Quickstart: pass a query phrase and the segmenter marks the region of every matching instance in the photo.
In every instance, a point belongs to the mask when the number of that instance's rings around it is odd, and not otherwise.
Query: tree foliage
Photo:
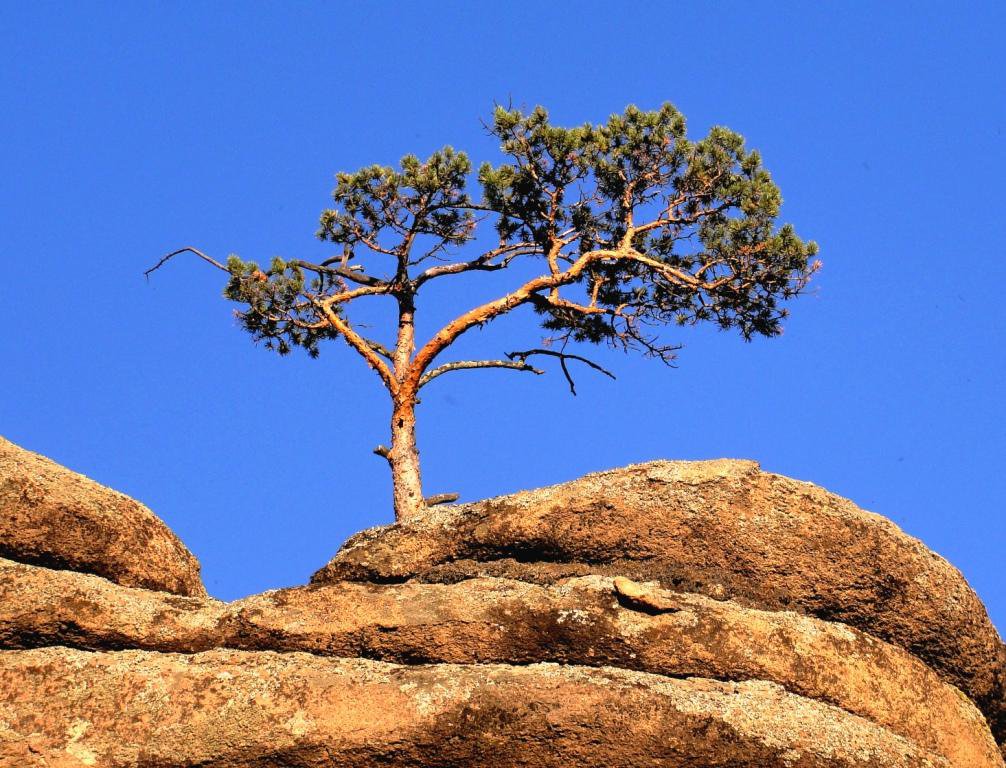
[[[478,201],[468,193],[472,167],[467,156],[447,146],[424,161],[408,154],[397,168],[376,165],[337,176],[333,207],[322,213],[318,237],[341,247],[339,254],[320,264],[275,259],[267,270],[232,256],[226,265],[231,277],[224,295],[245,306],[238,316],[251,335],[282,354],[299,345],[315,356],[321,340],[341,335],[318,306],[327,303],[332,313],[344,318],[348,303],[359,295],[385,294],[414,296],[426,280],[461,271],[502,269],[517,258],[535,258],[556,279],[522,301],[534,307],[551,342],[607,343],[671,361],[675,347],[658,339],[655,328],[711,321],[723,329],[736,328],[745,339],[779,334],[787,311],[781,303],[801,292],[814,268],[815,243],[802,241],[790,225],[776,226],[782,197],[756,151],[747,150],[740,134],[718,126],[697,142],[686,138],[684,117],[667,103],[656,112],[631,107],[602,124],[564,128],[553,125],[541,106],[528,113],[498,106],[488,130],[498,138],[506,161],[498,165],[484,163],[477,172]],[[477,222],[491,215],[498,238],[497,248],[470,261],[415,270],[460,251],[475,238]],[[388,258],[386,273],[369,275],[360,259]],[[570,267],[585,259],[588,263],[570,275]]]

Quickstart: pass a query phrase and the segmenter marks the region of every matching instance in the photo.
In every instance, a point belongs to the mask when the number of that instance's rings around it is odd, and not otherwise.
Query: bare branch
[[[288,262],[288,266],[294,266],[313,271],[319,274],[332,274],[359,285],[368,286],[382,286],[386,283],[378,278],[365,274],[358,269],[342,266],[334,267],[329,263],[316,264],[300,259]]]
[[[730,208],[731,202],[725,202],[717,206],[697,211],[693,214],[680,218],[676,218],[669,215],[660,217],[645,224],[629,227],[626,232],[626,244],[635,236],[658,228],[675,226],[682,227],[696,224],[703,218],[714,215]]]
[[[316,302],[315,306],[322,312],[332,327],[341,334],[348,344],[361,355],[372,369],[374,369],[390,392],[394,395],[398,390],[398,382],[384,361],[365,339],[353,330],[347,321],[337,315],[328,304],[321,302]]]
[[[444,275],[461,273],[469,271],[496,271],[506,268],[515,257],[536,252],[541,249],[533,243],[527,242],[519,242],[497,248],[469,261],[442,265],[429,268],[416,277],[413,284],[417,288],[427,281]],[[501,261],[493,263],[493,258],[502,257]]]
[[[457,493],[444,493],[426,497],[424,501],[425,506],[433,506],[452,503],[458,500],[461,496]]]
[[[558,295],[558,288],[553,288],[548,296],[543,296],[536,294],[531,297],[531,303],[544,308],[551,308],[559,310],[565,310],[585,315],[607,315],[616,314],[615,310],[609,308],[584,305],[570,301]]]
[[[321,299],[314,300],[316,304],[325,307],[330,307],[335,304],[345,303],[362,296],[388,294],[391,292],[391,285],[383,282],[379,284],[371,286],[363,286],[337,294],[327,296]]]
[[[420,388],[439,376],[450,371],[486,368],[500,368],[530,372],[540,376],[546,372],[530,365],[523,361],[512,360],[459,361],[444,364],[424,375],[420,380],[418,386]]]
[[[569,385],[572,395],[577,395],[575,385],[566,363],[567,360],[575,360],[581,362],[615,380],[615,375],[598,364],[582,356],[553,350],[539,348],[523,351],[518,351],[507,353],[507,357],[512,360],[524,362],[528,356],[539,355],[545,355],[559,358],[561,368]]]
[[[379,342],[361,337],[367,345],[373,350],[390,361],[393,361],[393,354],[389,349]]]
[[[150,274],[158,269],[175,256],[185,252],[189,252],[194,254],[211,265],[229,274],[227,267],[194,247],[187,246],[170,253],[161,258],[154,266],[144,272],[144,276],[148,278]]]

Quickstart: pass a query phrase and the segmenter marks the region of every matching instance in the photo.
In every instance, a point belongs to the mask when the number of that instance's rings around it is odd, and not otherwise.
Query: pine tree
[[[377,374],[391,397],[391,444],[375,450],[391,464],[396,519],[409,519],[424,510],[415,417],[418,392],[433,379],[450,372],[484,367],[543,373],[530,363],[531,358],[555,358],[575,395],[568,363],[576,360],[608,373],[584,356],[567,351],[569,344],[605,344],[670,362],[677,348],[660,340],[655,330],[667,325],[686,326],[708,321],[723,329],[737,329],[743,338],[779,335],[787,311],[779,304],[801,293],[817,266],[815,243],[802,241],[788,224],[776,227],[782,197],[756,151],[746,150],[742,136],[719,126],[698,142],[686,138],[684,117],[669,103],[653,112],[631,106],[603,124],[564,128],[552,125],[541,106],[528,113],[498,106],[489,129],[508,160],[500,165],[485,163],[478,169],[479,200],[468,195],[473,169],[466,155],[447,146],[424,161],[408,154],[397,168],[375,165],[337,176],[333,208],[322,212],[318,237],[337,246],[337,254],[319,263],[275,259],[267,269],[232,255],[224,265],[192,247],[167,254],[149,273],[179,253],[191,252],[229,274],[224,296],[240,304],[239,321],[252,338],[283,355],[300,346],[314,358],[323,340],[342,338]],[[414,325],[417,300],[427,282],[463,273],[496,272],[531,259],[537,264],[538,277],[516,283],[509,293],[462,313],[417,347]],[[541,347],[511,352],[498,359],[441,362],[441,355],[466,331],[526,305],[536,312],[548,337]],[[361,297],[381,295],[396,301],[398,320],[395,344],[389,348],[361,334],[349,319],[350,304]],[[494,248],[472,252],[478,225],[491,221],[495,225]]]

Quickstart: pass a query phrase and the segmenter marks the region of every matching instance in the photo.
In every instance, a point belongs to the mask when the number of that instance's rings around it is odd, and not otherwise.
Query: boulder
[[[128,651],[97,653],[62,648],[0,652],[0,764],[27,768],[153,766],[158,768],[321,767],[373,765],[396,766],[563,766],[567,765],[733,767],[950,768],[952,763],[875,724],[837,708],[790,693],[769,682],[730,683],[697,678],[679,679],[609,668],[596,669],[548,664],[403,666],[364,660],[326,659],[299,653],[217,651],[188,655]]]
[[[94,575],[34,566],[0,559],[0,649],[25,649],[59,645],[94,650],[146,649],[160,651],[192,652],[222,646],[221,623],[227,604],[208,598],[178,596],[169,593],[120,586]]]
[[[814,485],[763,472],[755,462],[720,460],[699,462],[654,462],[591,475],[569,483],[453,507],[434,507],[414,520],[362,532],[349,540],[327,566],[314,575],[312,581],[351,580],[383,583],[408,581],[447,582],[481,576],[502,576],[545,584],[587,573],[618,575],[773,610],[791,610],[857,628],[910,651],[970,696],[988,716],[1001,742],[1006,735],[1006,659],[1002,643],[983,606],[958,570],[890,522]]]
[[[139,502],[96,483],[48,459],[0,438],[0,556],[23,562],[96,574],[119,584],[193,596],[205,595],[197,560],[159,518]]]
[[[308,652],[321,656],[355,657],[410,664],[454,663],[458,664],[559,662],[579,666],[612,666],[677,678],[690,676],[737,682],[768,681],[800,696],[825,702],[874,722],[962,768],[1002,768],[1002,760],[983,716],[966,697],[905,651],[853,629],[793,613],[761,611],[695,594],[673,593],[653,585],[597,576],[577,578],[549,586],[492,578],[474,579],[454,584],[371,585],[345,582],[268,592],[229,604],[120,587],[97,577],[0,561],[0,647],[8,649],[61,645],[94,650],[128,649],[195,652],[218,648]]]

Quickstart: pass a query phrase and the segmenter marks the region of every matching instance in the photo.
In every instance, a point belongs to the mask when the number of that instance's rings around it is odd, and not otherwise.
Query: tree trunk
[[[425,509],[415,428],[415,398],[410,395],[400,402],[397,397],[393,410],[391,429],[391,448],[387,457],[391,467],[393,487],[394,513],[397,521],[403,521],[413,518]]]

